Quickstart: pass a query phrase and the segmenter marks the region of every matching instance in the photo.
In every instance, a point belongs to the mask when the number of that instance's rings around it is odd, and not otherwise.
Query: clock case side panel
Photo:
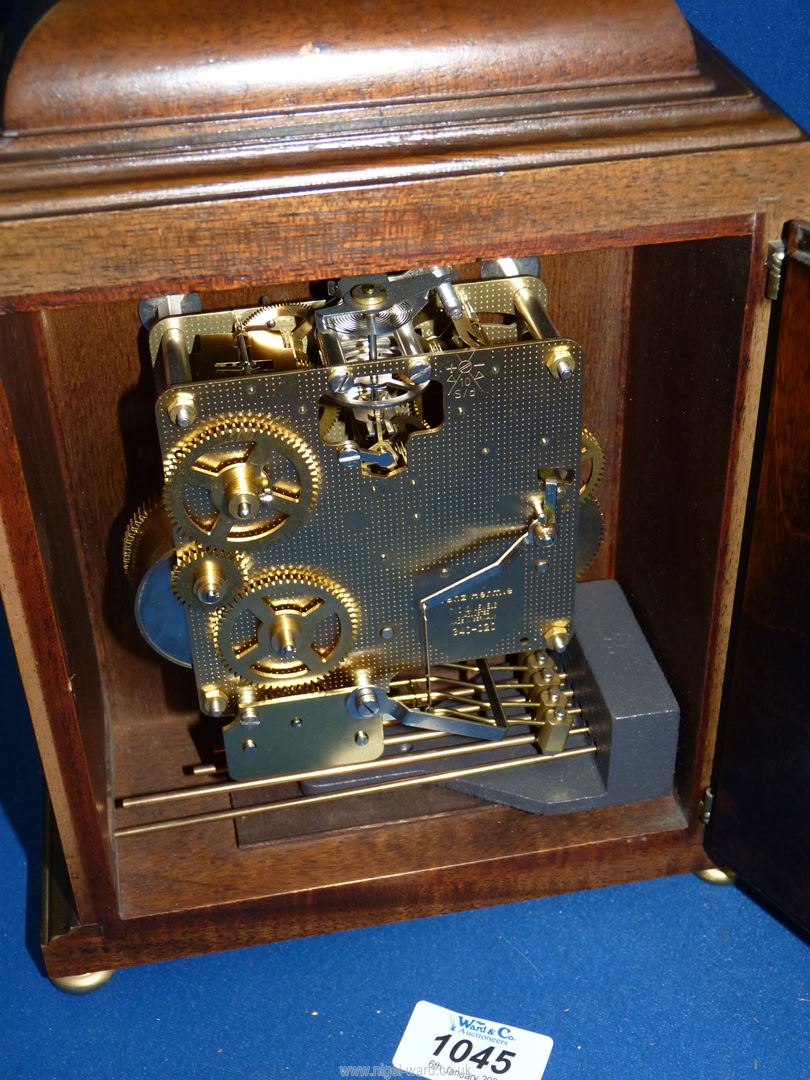
[[[2,593],[48,788],[56,810],[77,913],[82,922],[116,922],[117,910],[109,821],[110,783],[104,699],[84,592],[80,549],[76,546],[71,507],[42,357],[43,345],[39,315],[0,316],[0,435],[2,439],[0,489]]]
[[[714,797],[705,848],[718,864],[729,867],[787,916],[810,931],[810,636],[810,439],[808,435],[810,395],[810,224],[795,221],[787,228],[782,289],[769,343],[768,385],[763,398],[757,453],[758,461],[745,530],[747,553],[737,599],[736,628],[723,708],[719,749],[712,786]]]

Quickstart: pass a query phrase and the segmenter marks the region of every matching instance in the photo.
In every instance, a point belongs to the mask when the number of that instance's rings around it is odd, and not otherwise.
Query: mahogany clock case
[[[397,71],[377,84],[377,94],[395,102],[381,125],[373,122],[368,85],[336,81],[344,97],[301,99],[295,84],[267,87],[258,75],[242,112],[208,118],[211,100],[193,80],[178,80],[178,99],[167,103],[154,83],[133,126],[127,69],[103,101],[92,78],[102,60],[92,46],[68,62],[60,3],[24,46],[10,80],[0,158],[0,248],[5,268],[0,327],[0,492],[4,597],[70,881],[69,911],[52,882],[44,953],[51,975],[69,974],[704,867],[702,804],[711,779],[772,305],[766,297],[766,249],[792,217],[808,215],[808,146],[798,129],[750,90],[704,46],[698,53],[674,6],[648,0],[643,31],[626,4],[613,3],[614,29],[600,55],[578,52],[594,12],[577,4],[580,36],[564,33],[541,2],[521,17],[544,28],[531,38],[509,22],[500,44],[514,64],[479,65],[477,86],[464,83],[466,64]],[[584,421],[605,447],[606,471],[600,487],[606,539],[588,575],[620,582],[678,699],[683,720],[672,797],[552,819],[486,804],[365,829],[346,828],[240,849],[231,820],[137,836],[114,835],[157,811],[119,809],[120,797],[199,783],[187,770],[200,756],[190,677],[159,662],[139,640],[118,556],[126,515],[161,479],[150,384],[138,319],[138,300],[165,292],[200,290],[205,307],[308,294],[309,282],[333,276],[442,262],[462,265],[503,253],[540,256],[554,322],[583,344],[588,359]],[[576,79],[551,65],[546,82],[530,82],[532,51],[547,47],[550,34],[579,66]],[[182,813],[231,807],[227,795],[188,801]],[[45,67],[56,72],[54,94],[30,97]],[[145,55],[142,18],[120,48]],[[417,103],[402,87],[418,76],[427,89]],[[293,101],[286,111],[265,108],[271,91]],[[182,72],[185,43],[178,36],[173,57]],[[435,73],[457,81],[453,97]]]

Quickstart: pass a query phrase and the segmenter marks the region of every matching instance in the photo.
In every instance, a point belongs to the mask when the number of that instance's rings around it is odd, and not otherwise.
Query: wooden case
[[[706,867],[703,797],[712,777],[772,308],[766,296],[766,250],[791,218],[810,215],[810,150],[801,133],[698,42],[668,0],[532,2],[493,21],[489,5],[376,4],[341,22],[320,2],[301,14],[245,0],[228,8],[191,0],[181,28],[169,29],[156,0],[105,5],[98,0],[62,0],[41,20],[21,48],[8,80],[0,156],[0,376],[0,490],[3,593],[69,877],[70,906],[59,903],[59,880],[50,887],[44,951],[49,974],[59,976]],[[201,291],[206,306],[307,292],[308,281],[340,275],[502,255],[540,255],[555,321],[587,351],[586,423],[603,441],[607,467],[601,490],[607,538],[590,574],[619,580],[682,706],[681,740],[672,797],[550,819],[490,805],[370,828],[348,828],[240,850],[230,821],[117,839],[116,824],[148,819],[149,810],[121,812],[120,796],[198,783],[182,770],[199,759],[188,673],[169,670],[139,641],[118,554],[127,513],[158,486],[160,469],[150,384],[138,322],[138,300],[164,292]],[[222,797],[188,801],[184,813],[230,807]]]

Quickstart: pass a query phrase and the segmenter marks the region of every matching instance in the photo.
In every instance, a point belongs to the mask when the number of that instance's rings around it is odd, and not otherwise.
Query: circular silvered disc
[[[137,591],[135,603],[136,618],[140,631],[152,648],[165,658],[184,667],[192,667],[192,654],[185,607],[174,595],[171,588],[171,574],[176,553],[172,550],[157,560],[144,576]]]

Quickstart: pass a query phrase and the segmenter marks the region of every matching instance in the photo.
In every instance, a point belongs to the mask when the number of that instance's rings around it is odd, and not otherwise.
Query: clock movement
[[[156,1],[61,0],[29,31],[8,74],[0,155],[0,404],[3,595],[50,795],[43,945],[48,974],[74,988],[130,964],[731,863],[794,918],[807,919],[806,892],[789,869],[802,759],[772,726],[802,741],[803,606],[805,542],[806,438],[794,414],[806,396],[808,145],[801,131],[730,69],[665,0],[533,3],[493,18],[490,5],[371,4],[345,21],[324,5],[280,12],[243,0],[239,17],[205,0],[190,0],[182,26],[168,27]],[[780,677],[771,702],[750,684],[760,658]],[[752,764],[791,779],[762,801]]]

